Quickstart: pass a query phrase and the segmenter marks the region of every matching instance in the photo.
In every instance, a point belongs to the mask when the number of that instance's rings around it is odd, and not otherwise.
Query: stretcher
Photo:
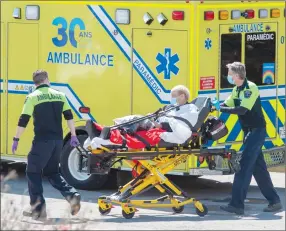
[[[93,150],[89,147],[85,149],[82,145],[77,147],[79,155],[79,171],[91,174],[107,174],[115,163],[122,161],[126,162],[135,173],[134,178],[124,186],[120,186],[117,192],[109,196],[102,196],[98,198],[99,212],[103,215],[109,214],[114,204],[122,206],[122,214],[125,219],[132,219],[138,207],[145,208],[172,208],[174,213],[180,213],[184,210],[184,206],[188,204],[194,204],[196,212],[199,216],[205,216],[208,212],[207,206],[189,195],[177,186],[166,177],[166,174],[171,171],[179,165],[186,162],[189,155],[194,155],[206,159],[210,170],[214,170],[216,167],[214,159],[215,156],[220,156],[227,159],[231,172],[238,172],[240,169],[240,155],[234,150],[223,147],[209,147],[205,146],[209,139],[217,139],[227,134],[227,129],[223,123],[219,121],[219,126],[214,127],[210,122],[215,119],[209,116],[212,109],[211,99],[207,97],[199,97],[192,101],[199,109],[199,119],[196,125],[193,126],[192,134],[184,144],[170,144],[172,143],[161,144],[142,150],[131,150],[125,145],[120,146],[108,145],[104,145],[100,148]],[[155,188],[161,193],[166,195],[153,200],[135,200],[134,197],[151,189]],[[99,133],[94,131],[93,121],[87,121],[86,127],[90,137],[99,136],[107,138],[105,129]],[[126,132],[123,128],[122,135]],[[171,202],[165,203],[166,199]],[[116,129],[121,128],[118,125]]]

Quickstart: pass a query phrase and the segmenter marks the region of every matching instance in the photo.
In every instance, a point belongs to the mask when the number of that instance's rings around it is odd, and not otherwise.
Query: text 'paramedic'
[[[247,35],[247,41],[253,41],[268,40],[273,40],[274,38],[274,34],[272,33],[270,34],[264,33],[260,34],[251,34]]]
[[[137,58],[134,62],[134,65],[138,72],[141,73],[142,76],[149,82],[149,86],[152,87],[153,90],[159,95],[162,91],[161,89],[154,78],[152,77],[150,72],[145,68],[144,64],[142,64]]]

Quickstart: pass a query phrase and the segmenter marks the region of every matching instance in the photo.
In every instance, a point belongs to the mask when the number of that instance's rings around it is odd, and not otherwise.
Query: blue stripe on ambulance
[[[234,126],[231,130],[226,140],[226,142],[228,142],[235,141],[237,138],[241,130],[241,127],[239,122],[238,119]]]
[[[106,25],[105,25],[103,21],[95,11],[90,5],[87,5],[88,8],[99,22],[108,34],[123,53],[127,59],[131,62],[131,58],[129,56],[122,47],[123,45],[119,43],[108,29]],[[149,73],[152,77],[156,83],[163,91],[165,93],[169,94],[171,90],[166,90],[162,84],[157,78],[136,50],[133,48],[134,53],[138,58],[144,67]],[[101,5],[97,6],[94,7],[99,7],[101,11],[106,17],[110,23],[111,23],[127,44],[131,51],[131,44],[130,42],[122,32],[106,11]],[[137,72],[142,79],[152,92],[159,101],[160,103],[165,104],[169,104],[169,101],[162,99],[159,94],[157,94],[150,84],[148,82],[138,68],[134,63],[132,59],[133,67]]]
[[[1,84],[3,81],[3,79],[0,79],[0,86],[3,86]],[[3,91],[1,87],[0,89],[0,93],[4,92]]]

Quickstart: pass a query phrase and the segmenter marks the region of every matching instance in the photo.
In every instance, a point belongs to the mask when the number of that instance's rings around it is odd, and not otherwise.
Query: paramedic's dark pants
[[[272,183],[262,152],[262,147],[264,143],[266,135],[266,128],[254,128],[256,129],[249,130],[244,131],[244,149],[241,161],[241,170],[235,175],[232,190],[232,199],[229,205],[239,208],[244,209],[244,203],[251,180],[252,176],[253,175],[261,191],[264,196],[269,202],[269,204],[279,203],[280,199]]]
[[[33,141],[31,150],[28,156],[27,167],[26,172],[28,180],[28,186],[30,197],[30,202],[31,206],[38,204],[35,209],[40,209],[45,204],[45,200],[43,196],[42,177],[42,173],[46,176],[53,187],[61,192],[61,193],[65,198],[74,196],[72,195],[77,192],[74,188],[67,184],[59,172],[59,164],[60,156],[63,144],[63,141],[59,140],[50,140],[46,141]]]

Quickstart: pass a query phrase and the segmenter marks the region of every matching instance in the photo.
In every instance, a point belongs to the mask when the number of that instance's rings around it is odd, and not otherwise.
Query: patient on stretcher
[[[162,143],[183,144],[191,137],[193,131],[196,131],[198,123],[200,110],[195,103],[188,103],[190,92],[185,86],[179,85],[171,89],[171,104],[164,107],[159,113],[163,113],[155,120],[144,119],[146,120],[128,126],[124,129],[128,132],[123,135],[118,129],[112,130],[109,139],[104,139],[99,137],[101,131],[103,127],[97,124],[94,124],[98,133],[95,137],[90,137],[85,141],[84,146],[86,148],[90,146],[93,150],[105,146],[116,145],[120,146],[124,145],[130,149],[142,149],[162,144]],[[126,116],[122,118],[118,118],[114,120],[115,124],[120,124],[144,116],[138,115],[134,115],[132,116]],[[169,111],[169,108],[178,106],[180,107]],[[208,112],[203,114],[207,117]]]

